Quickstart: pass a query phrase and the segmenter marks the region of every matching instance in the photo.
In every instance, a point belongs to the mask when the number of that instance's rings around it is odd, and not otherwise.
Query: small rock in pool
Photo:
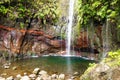
[[[58,79],[58,75],[56,74],[52,74],[51,77],[53,79]]]
[[[36,68],[33,70],[33,74],[38,74],[40,70],[40,68]]]
[[[9,69],[11,67],[8,65],[4,65],[5,70],[6,69]]]
[[[59,77],[60,80],[64,80],[65,78],[65,74],[60,74]]]
[[[43,70],[42,69],[39,73],[39,75],[47,75],[47,72]]]
[[[11,69],[16,70],[18,68],[15,66]]]
[[[79,75],[79,72],[76,72],[72,75],[77,76]]]

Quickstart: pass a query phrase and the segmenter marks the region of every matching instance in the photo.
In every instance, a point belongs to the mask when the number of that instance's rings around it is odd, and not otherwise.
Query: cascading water
[[[72,55],[70,53],[71,47],[70,49],[71,45],[71,35],[72,31],[73,17],[74,5],[74,1],[76,0],[70,0],[69,3],[69,14],[68,19],[67,32],[67,40],[66,44],[67,42],[66,51],[67,51],[66,55],[68,56]]]
[[[103,28],[102,32],[103,31],[102,35],[103,39],[103,51],[102,58],[105,58],[110,48],[110,44],[109,46],[110,42],[110,38],[109,40],[110,36],[109,31],[109,22],[107,20],[105,25],[104,23],[102,30]]]

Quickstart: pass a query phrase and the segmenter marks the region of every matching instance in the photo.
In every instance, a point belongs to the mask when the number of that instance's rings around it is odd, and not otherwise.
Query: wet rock
[[[31,79],[27,76],[23,76],[23,78],[22,76],[20,80],[29,80]]]
[[[58,78],[61,80],[64,80],[65,78],[65,74],[60,74]]]
[[[40,70],[40,68],[36,68],[33,70],[33,74],[38,74]]]
[[[11,76],[6,79],[7,80],[14,80],[13,76]]]

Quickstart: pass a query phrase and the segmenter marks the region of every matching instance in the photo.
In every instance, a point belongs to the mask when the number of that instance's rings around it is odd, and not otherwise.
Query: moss
[[[94,63],[91,63],[90,62],[89,67],[80,78],[80,80],[91,80],[89,76],[89,73],[98,65]]]

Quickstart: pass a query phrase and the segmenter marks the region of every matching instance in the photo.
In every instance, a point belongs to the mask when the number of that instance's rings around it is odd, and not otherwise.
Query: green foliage
[[[89,63],[89,67],[92,67],[96,65],[96,63]]]
[[[0,16],[5,16],[11,20],[15,20],[17,18],[27,18],[27,19],[32,17],[34,18],[38,18],[42,20],[43,20],[43,24],[46,24],[47,22],[47,21],[52,24],[54,24],[58,19],[57,3],[57,1],[55,0],[1,0],[0,3]]]
[[[113,59],[120,58],[120,50],[113,52],[112,51],[108,53],[108,56]]]
[[[82,25],[89,24],[89,23],[91,20],[102,21],[105,19],[107,19],[111,21],[115,19],[116,19],[117,15],[118,17],[120,13],[120,6],[119,8],[120,2],[119,0],[78,0],[78,7],[77,5],[78,9],[77,7],[78,11],[77,9],[78,13],[78,20],[81,26]]]
[[[108,53],[108,57],[103,60],[101,61],[108,64],[106,65],[112,66],[110,67],[115,67],[120,66],[120,50],[116,50],[118,51],[112,51]]]

